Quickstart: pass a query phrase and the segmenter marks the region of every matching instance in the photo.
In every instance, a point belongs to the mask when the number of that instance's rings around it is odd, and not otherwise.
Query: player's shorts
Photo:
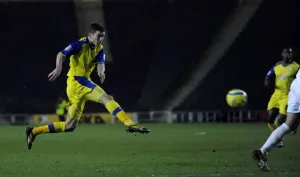
[[[287,114],[287,109],[288,99],[288,95],[284,94],[282,94],[274,93],[271,97],[271,98],[268,104],[267,110],[271,110],[271,109],[275,108],[279,109],[279,113],[285,115]]]
[[[300,89],[299,85],[300,86],[298,82],[296,80],[296,82],[294,81],[291,85],[291,89],[289,93],[288,102],[288,107],[287,112],[290,113],[300,113],[300,92],[299,87]]]
[[[85,103],[87,101],[99,102],[101,97],[105,94],[105,91],[89,79],[85,77],[77,76],[69,76],[67,80],[67,93],[69,101],[66,107],[68,111],[68,117],[66,118],[73,118],[79,120],[81,116],[84,109]]]

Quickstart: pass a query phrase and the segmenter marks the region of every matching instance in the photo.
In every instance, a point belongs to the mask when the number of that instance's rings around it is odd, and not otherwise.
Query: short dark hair
[[[89,32],[92,32],[93,33],[97,31],[104,32],[105,31],[103,26],[102,26],[98,23],[92,23],[90,26]]]

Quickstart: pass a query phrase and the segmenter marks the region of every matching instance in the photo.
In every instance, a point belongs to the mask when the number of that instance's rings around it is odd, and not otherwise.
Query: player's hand
[[[51,82],[55,80],[56,80],[56,78],[60,75],[61,71],[61,69],[57,68],[55,68],[52,72],[48,74],[48,78],[50,82],[51,80]]]
[[[105,80],[106,75],[103,73],[104,74],[99,74],[100,79],[101,83],[102,84]]]

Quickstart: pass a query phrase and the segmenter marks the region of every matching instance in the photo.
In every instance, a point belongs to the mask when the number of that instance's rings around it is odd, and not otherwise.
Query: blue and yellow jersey
[[[284,67],[280,61],[279,63],[275,64],[268,73],[266,77],[270,79],[275,79],[275,92],[273,93],[280,94],[287,94],[289,93],[291,84],[296,77],[297,72],[299,69],[299,64],[295,62],[293,62],[290,64]]]
[[[63,50],[61,50],[61,52],[66,58],[70,58],[70,64],[69,62],[70,68],[68,74],[68,76],[78,76],[85,77],[89,79],[90,79],[90,75],[93,71],[96,64],[99,63],[104,63],[105,61],[105,55],[103,47],[103,45],[100,45],[93,49],[91,48],[87,37],[84,37],[80,39],[73,42]]]

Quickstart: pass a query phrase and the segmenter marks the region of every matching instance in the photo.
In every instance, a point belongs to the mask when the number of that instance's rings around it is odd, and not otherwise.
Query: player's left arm
[[[96,59],[97,69],[98,77],[99,75],[101,83],[103,83],[105,79],[105,56],[104,49],[102,49],[99,53]]]

